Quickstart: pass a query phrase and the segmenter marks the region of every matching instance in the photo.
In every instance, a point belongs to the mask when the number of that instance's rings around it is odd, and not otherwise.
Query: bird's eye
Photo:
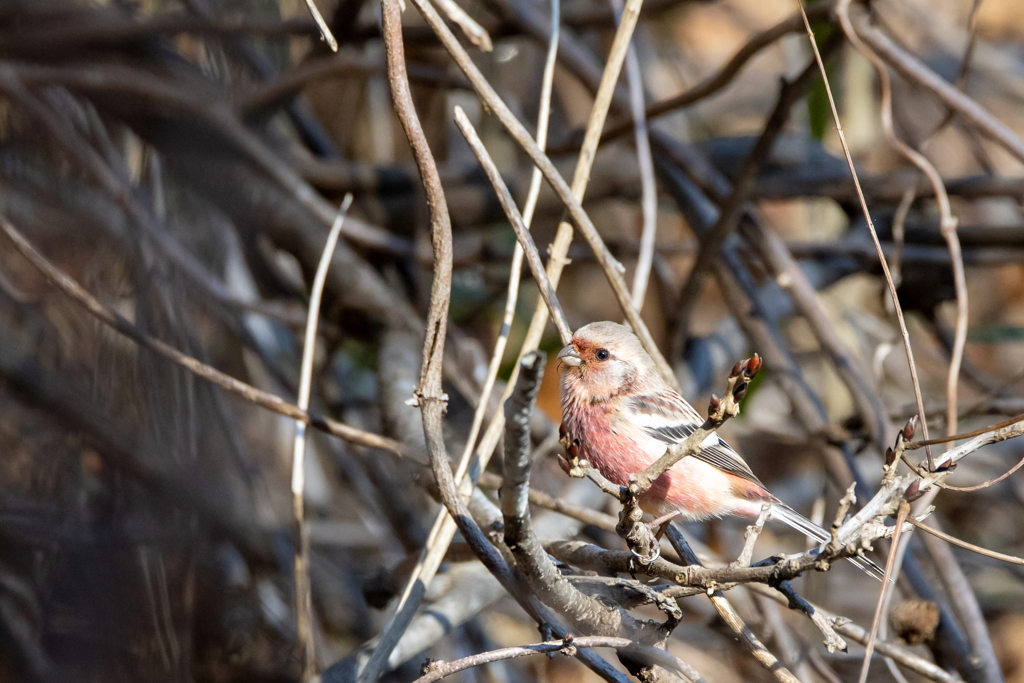
[[[601,348],[595,352],[595,356],[596,360],[601,361],[606,361],[610,356],[609,350]]]

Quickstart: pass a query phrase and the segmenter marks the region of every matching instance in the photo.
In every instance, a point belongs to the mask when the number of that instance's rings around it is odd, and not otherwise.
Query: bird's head
[[[637,383],[658,375],[655,366],[639,340],[627,327],[613,322],[604,321],[589,324],[577,330],[570,343],[562,349],[558,356],[563,368],[562,385],[564,399],[568,393],[592,403],[604,401],[634,389]]]

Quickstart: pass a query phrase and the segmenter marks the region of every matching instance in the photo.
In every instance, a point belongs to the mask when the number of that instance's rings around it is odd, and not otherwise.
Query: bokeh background
[[[376,2],[317,0],[342,48],[334,56],[320,39],[302,0],[6,0],[0,4],[0,211],[47,257],[141,329],[238,378],[294,402],[310,282],[337,206],[347,191],[355,198],[327,283],[313,385],[313,407],[341,421],[420,448],[423,436],[412,396],[431,277],[429,218],[407,140],[392,109]],[[0,681],[294,681],[300,678],[292,605],[290,473],[294,422],[251,405],[135,346],[88,316],[0,239]],[[749,220],[726,242],[695,303],[679,301],[717,199],[701,183],[698,160],[726,179],[736,177],[777,102],[782,79],[793,79],[814,59],[791,0],[648,0],[634,38],[647,105],[665,101],[714,77],[747,44],[782,21],[791,22],[710,95],[650,120],[657,188],[655,258],[642,314],[680,379],[685,394],[702,412],[734,362],[760,351],[767,366],[725,434],[779,498],[827,526],[850,480],[869,491],[881,478],[880,438],[850,388],[851,372],[897,427],[918,412],[902,341],[871,237],[858,205],[820,77],[802,92],[747,195]],[[959,433],[1024,413],[1024,165],[921,87],[893,75],[893,113],[897,134],[931,161],[945,180],[959,227],[969,298],[968,338],[959,385]],[[380,631],[439,507],[424,464],[316,434],[309,441],[306,488],[318,660],[326,680],[348,680],[344,667]],[[453,121],[453,106],[465,108],[520,203],[532,173],[528,159],[477,100],[467,82],[411,5],[403,14],[408,65],[417,107],[442,176],[455,233],[446,432],[452,454],[461,453],[502,320],[515,238],[485,177]],[[874,69],[849,43],[839,42],[826,59],[832,88],[881,241],[897,280],[933,436],[946,433],[946,382],[957,316],[953,272],[928,183],[887,142],[880,123],[881,92]],[[1024,4],[1016,0],[878,0],[854,10],[1015,132],[1024,137]],[[383,680],[413,681],[425,657],[450,659],[542,637],[456,538],[414,624],[415,638],[401,642]],[[1020,567],[952,548],[967,585],[952,585],[917,539],[918,580],[900,579],[893,605],[924,598],[941,604],[964,631],[964,590],[976,598],[991,646],[960,636],[997,666],[977,661],[969,681],[1024,681],[1024,576]],[[471,0],[459,4],[491,34],[493,51],[466,48],[513,112],[535,131],[550,6],[533,0]],[[612,6],[601,0],[562,0],[562,29],[582,58],[561,63],[554,77],[549,149],[563,176],[570,177],[594,96],[578,64],[603,66],[615,27]],[[643,218],[640,168],[631,130],[599,148],[584,206],[632,282]],[[977,491],[941,493],[935,523],[964,540],[1014,556],[1024,552],[1024,474]],[[748,623],[803,680],[855,680],[863,650],[828,654],[806,619],[742,589],[730,592]],[[683,601],[685,616],[669,647],[714,682],[769,680],[700,596]],[[541,346],[552,355],[539,401],[534,487],[613,514],[615,503],[565,476],[557,466],[557,335],[551,326]],[[558,292],[571,326],[623,317],[612,291],[586,244],[577,239]],[[850,566],[796,582],[805,598],[869,626],[879,585]],[[464,681],[588,681],[597,679],[572,659],[522,659],[459,674]],[[1024,456],[1024,445],[1010,441],[980,450],[962,463],[949,482],[968,487],[998,476]],[[745,522],[720,520],[684,527],[724,562],[739,553]],[[508,378],[537,299],[536,286],[525,272],[498,380]],[[544,533],[624,547],[613,533],[538,509]],[[532,229],[544,257],[564,209],[545,185]],[[824,320],[812,321],[769,243],[794,259]],[[769,525],[755,556],[804,549],[802,538]],[[820,45],[839,31],[827,0],[809,6]],[[914,651],[942,660],[936,634]],[[893,679],[879,659],[870,680]],[[838,369],[836,348],[847,351],[848,375]],[[629,122],[628,112],[613,107],[610,122]]]

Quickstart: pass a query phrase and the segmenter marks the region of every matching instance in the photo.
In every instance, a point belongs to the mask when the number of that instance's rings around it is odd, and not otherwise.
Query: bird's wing
[[[628,408],[634,421],[651,436],[668,445],[678,444],[694,433],[705,421],[688,402],[675,392],[661,393],[636,396],[629,400]],[[704,442],[704,449],[692,456],[721,470],[747,480],[761,487],[765,488],[743,459],[723,440],[716,434],[712,434]]]

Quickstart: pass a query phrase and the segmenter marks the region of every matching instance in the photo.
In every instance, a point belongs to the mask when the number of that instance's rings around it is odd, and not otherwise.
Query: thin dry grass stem
[[[307,8],[317,25],[322,39],[328,44],[333,53],[338,51],[338,45],[337,41],[316,5],[314,0],[306,0]]]
[[[849,14],[850,0],[838,0],[836,12],[844,32],[851,43],[875,67],[881,87],[881,118],[887,139],[902,155],[924,173],[932,187],[940,213],[940,229],[949,249],[953,270],[957,307],[954,341],[947,378],[946,397],[947,402],[946,423],[947,435],[956,434],[958,419],[958,399],[959,377],[967,335],[969,304],[962,250],[957,231],[958,220],[952,213],[948,195],[940,174],[934,166],[925,156],[902,141],[895,132],[892,113],[892,90],[888,69],[875,52],[862,41],[853,26]],[[932,460],[929,453],[929,467]]]
[[[809,20],[801,2],[798,3],[805,29],[823,80],[837,131],[852,178],[858,199],[875,247],[884,274],[900,328],[913,384],[918,411],[924,435],[928,439],[927,422],[917,369],[907,328],[894,281],[891,274],[869,210],[843,129],[827,75]],[[930,469],[934,468],[930,449],[926,449]]]
[[[881,592],[877,601],[871,627],[865,647],[865,652],[858,683],[866,683],[871,661],[880,625],[886,613],[886,608],[893,586],[892,578],[899,572],[898,564],[902,561],[903,553],[899,551],[903,527],[907,519],[910,509],[909,503],[904,499],[900,504],[897,515],[895,529],[887,559]]]
[[[551,283],[546,276],[539,252],[527,228],[501,175],[461,106],[455,106],[455,121],[484,170],[495,191],[525,253],[528,264],[540,291],[542,299],[547,306],[550,317],[558,331],[562,344],[568,344],[572,339],[572,332]]]
[[[922,530],[951,544],[986,557],[1018,565],[1024,566],[1024,558],[1005,554],[983,548],[979,546],[969,543],[924,524],[915,519],[912,516],[907,519],[913,526]],[[1017,466],[1024,464],[1024,459]]]
[[[326,433],[359,445],[386,450],[402,457],[409,454],[405,447],[392,439],[351,427],[321,415],[313,414],[285,401],[277,396],[240,381],[186,354],[158,339],[148,336],[126,319],[101,303],[84,289],[80,284],[46,259],[28,241],[8,220],[0,217],[0,230],[23,256],[57,287],[85,310],[103,323],[142,346],[172,361],[191,372],[258,406],[289,418],[303,421]]]
[[[483,52],[492,52],[493,44],[489,33],[460,6],[453,0],[432,0],[450,21],[458,26],[472,43]]]
[[[313,611],[308,561],[309,549],[309,531],[304,520],[305,463],[306,441],[306,422],[297,420],[294,442],[291,487],[293,500],[294,538],[294,592],[297,635],[300,648],[304,681],[317,674],[315,643],[313,632]],[[303,349],[297,405],[301,410],[308,411],[310,398],[320,306],[327,274],[346,214],[353,200],[353,194],[347,194],[329,234],[315,274],[311,292]]]

